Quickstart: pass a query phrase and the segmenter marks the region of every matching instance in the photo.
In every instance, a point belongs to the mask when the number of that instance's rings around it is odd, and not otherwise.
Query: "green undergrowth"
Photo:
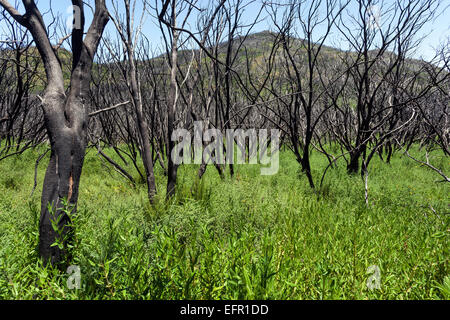
[[[311,190],[294,157],[287,151],[281,151],[279,172],[271,176],[261,176],[259,165],[236,165],[234,177],[221,179],[214,167],[209,167],[201,181],[196,180],[198,165],[180,166],[176,196],[168,203],[164,201],[165,178],[160,167],[155,167],[158,192],[153,204],[149,204],[144,183],[132,184],[102,162],[94,150],[89,150],[86,156],[81,184],[77,215],[73,217],[74,232],[73,257],[69,263],[80,267],[81,289],[69,289],[67,282],[70,275],[59,270],[43,266],[37,252],[40,196],[48,154],[39,165],[36,190],[32,194],[35,160],[45,150],[41,148],[0,162],[0,299],[450,299],[449,251],[449,185],[438,181],[440,177],[426,168],[397,153],[389,164],[374,158],[369,171],[369,208],[364,203],[364,184],[359,175],[348,176],[343,162],[328,171],[321,189]],[[313,176],[318,183],[327,162],[323,155],[312,153]],[[366,285],[374,275],[366,271],[375,264],[380,272],[379,288],[371,290]],[[436,166],[448,172],[448,159],[436,153],[429,160]],[[129,164],[128,168],[139,182],[138,176]],[[104,150],[113,158],[112,150]]]

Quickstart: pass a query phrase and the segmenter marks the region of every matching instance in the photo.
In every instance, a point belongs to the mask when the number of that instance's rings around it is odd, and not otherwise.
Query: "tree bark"
[[[178,96],[178,87],[176,79],[178,51],[178,32],[176,29],[176,0],[172,0],[171,3],[172,9],[171,22],[172,34],[171,57],[171,68],[170,87],[168,111],[168,146],[167,150],[168,166],[167,173],[168,171],[168,179],[167,184],[166,199],[171,198],[175,193],[178,165],[174,163],[171,154],[175,147],[175,143],[172,139],[172,134],[174,130],[174,126]]]
[[[347,165],[347,171],[349,174],[353,174],[358,172],[359,168],[359,164],[360,152],[358,151],[353,151],[355,152],[350,152],[350,159],[348,164]]]
[[[32,35],[44,64],[47,80],[47,84],[41,102],[44,113],[45,124],[51,147],[51,155],[49,164],[46,171],[41,200],[41,213],[39,227],[39,252],[45,264],[59,265],[68,257],[66,244],[70,240],[72,231],[70,215],[76,212],[80,181],[86,146],[86,135],[87,121],[86,102],[88,98],[91,70],[94,56],[108,20],[108,14],[105,4],[105,0],[96,0],[94,16],[90,27],[84,39],[84,5],[82,0],[72,0],[72,4],[80,9],[80,26],[73,26],[72,35],[72,42],[73,58],[69,93],[65,94],[63,73],[61,65],[51,43],[41,14],[33,0],[22,0],[27,14],[22,15],[6,0],[0,0],[0,4],[16,21],[29,30]],[[61,244],[55,246],[55,242]]]
[[[311,171],[310,161],[309,154],[310,152],[309,147],[305,147],[304,152],[302,159],[301,166],[302,164],[302,170],[305,174],[307,177],[309,184],[312,189],[316,188],[315,187]]]

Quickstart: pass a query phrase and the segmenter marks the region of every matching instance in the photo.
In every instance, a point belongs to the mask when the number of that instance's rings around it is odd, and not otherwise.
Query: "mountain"
[[[264,57],[267,57],[271,51],[274,39],[278,36],[276,33],[269,31],[262,31],[233,39],[232,53],[237,55],[233,65],[233,70],[240,72],[247,72],[248,68],[252,71],[258,70],[264,62]],[[42,91],[45,85],[45,72],[43,66],[36,48],[31,47],[20,58],[22,65],[27,65],[27,68],[22,68],[24,72],[36,69],[37,73],[33,91],[37,92]],[[64,48],[58,48],[57,53],[62,65],[63,73],[66,87],[70,81],[72,53]],[[151,63],[155,72],[167,74],[167,54],[162,54],[149,60],[141,61],[137,64],[139,68],[144,68],[146,63]],[[332,65],[341,64],[339,56],[343,51],[339,49],[323,45],[320,58]],[[296,38],[290,38],[290,44],[294,51],[298,50],[297,58],[299,63],[307,63],[306,49],[304,47],[304,40]],[[224,41],[213,47],[207,46],[209,52],[213,55],[217,52],[218,59],[224,64],[228,47],[228,41]],[[197,49],[192,50],[180,50],[178,54],[179,63],[181,67],[186,66],[191,63],[193,54],[197,55],[201,52]],[[7,59],[13,59],[5,72],[14,73],[16,72],[14,63],[16,52],[9,50],[0,50],[0,58]],[[423,63],[419,60],[413,59],[408,59],[408,63],[412,69],[416,69]],[[106,68],[99,68],[106,71],[113,62],[97,61],[97,63],[102,63]],[[209,57],[205,54],[202,56],[208,61]],[[385,53],[384,56],[394,55],[392,53]],[[281,50],[279,50],[278,57],[281,57]],[[249,66],[247,66],[247,57],[249,60]],[[100,72],[97,67],[95,72]],[[376,50],[370,53],[375,54]]]

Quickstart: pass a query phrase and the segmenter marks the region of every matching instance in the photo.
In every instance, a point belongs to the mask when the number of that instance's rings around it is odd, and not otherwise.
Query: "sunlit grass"
[[[449,299],[449,185],[437,182],[440,177],[397,153],[390,166],[374,158],[369,171],[369,208],[365,207],[363,183],[359,175],[347,176],[344,162],[328,172],[322,189],[316,193],[311,190],[296,161],[287,151],[281,153],[280,170],[275,176],[260,176],[258,166],[238,165],[234,179],[221,180],[214,167],[209,167],[201,183],[195,181],[197,166],[180,166],[177,195],[169,204],[164,201],[165,179],[160,168],[156,167],[158,191],[154,206],[148,203],[145,185],[133,186],[110,168],[103,165],[93,149],[87,153],[81,185],[78,214],[74,220],[76,237],[72,264],[80,266],[82,289],[69,291],[66,282],[68,274],[42,267],[37,252],[40,197],[46,161],[41,162],[38,174],[38,187],[31,198],[35,160],[40,153],[30,151],[17,158],[12,157],[0,162],[0,298],[5,299]],[[366,283],[371,274],[365,274],[370,265],[377,265],[381,272],[380,289],[368,290]],[[313,175],[318,181],[327,162],[322,155],[313,154]],[[432,159],[436,165],[448,172],[448,160],[436,153]]]

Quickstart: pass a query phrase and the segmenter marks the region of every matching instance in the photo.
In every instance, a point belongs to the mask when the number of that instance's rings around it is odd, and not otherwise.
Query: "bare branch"
[[[113,110],[122,106],[124,106],[130,103],[130,101],[126,101],[113,106],[90,113],[89,114],[88,116],[91,117],[98,115],[98,114],[112,110]]]

